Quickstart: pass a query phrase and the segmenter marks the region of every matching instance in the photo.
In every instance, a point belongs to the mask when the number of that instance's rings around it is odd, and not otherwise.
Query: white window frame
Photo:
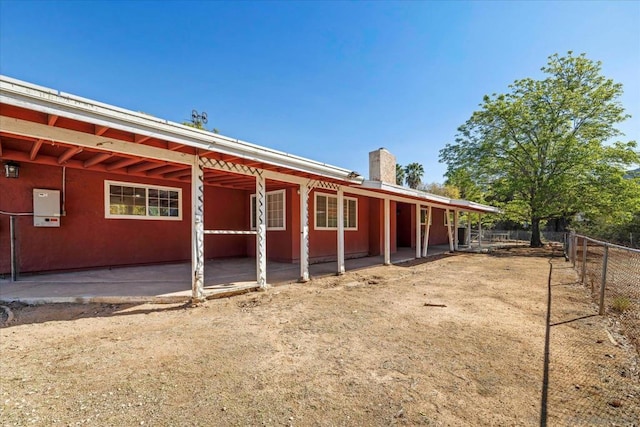
[[[313,213],[314,219],[314,230],[337,230],[338,226],[332,227],[327,226],[323,227],[317,225],[317,216],[318,196],[336,199],[337,204],[337,194],[324,193],[320,192],[316,192],[314,198],[314,209]],[[344,201],[344,205],[347,209],[347,213],[344,217],[344,220],[348,222],[348,205],[347,201],[355,201],[355,219],[356,223],[354,227],[350,227],[347,225],[343,226],[345,231],[358,231],[358,199],[354,197],[343,196]],[[327,214],[327,223],[328,221],[328,212]]]
[[[152,185],[129,182],[114,181],[110,180],[104,180],[104,194],[105,218],[110,219],[124,219],[147,220],[182,221],[183,210],[182,188]],[[145,188],[145,207],[146,215],[130,215],[112,214],[110,211],[111,202],[110,201],[110,185],[124,186],[128,187],[141,188]],[[149,215],[149,189],[158,190],[173,191],[178,193],[178,216],[159,216]]]
[[[286,189],[277,190],[266,192],[267,206],[266,217],[266,221],[268,225],[268,201],[269,195],[272,195],[282,193],[282,203],[283,225],[282,227],[273,227],[267,226],[267,231],[285,231],[286,229],[287,218],[286,215]],[[254,201],[256,198],[256,193],[250,195],[250,229],[255,231],[257,222],[257,212],[254,212]]]
[[[428,208],[421,208],[421,219],[420,223],[422,227],[425,225],[426,219],[429,215],[428,214]],[[432,214],[429,218],[429,226],[433,225],[432,224],[433,215]],[[422,220],[422,212],[426,213],[425,214],[425,221]]]
[[[449,215],[447,215],[447,211],[445,209],[444,214],[444,225],[445,227],[449,227],[449,220],[451,220],[451,226],[454,226],[455,218],[455,211],[450,210],[449,213]]]

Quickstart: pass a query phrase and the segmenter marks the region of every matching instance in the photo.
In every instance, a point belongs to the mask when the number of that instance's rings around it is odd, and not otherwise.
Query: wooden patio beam
[[[104,134],[109,128],[110,127],[104,126],[94,125],[95,131],[94,130],[95,135],[99,136]]]
[[[135,166],[129,167],[126,172],[132,172],[134,173],[139,172],[143,172],[152,169],[158,168],[166,165],[162,163],[146,162],[148,163],[143,163]]]
[[[74,156],[79,153],[83,151],[83,148],[77,147],[72,147],[68,149],[63,153],[63,154],[58,157],[58,164],[62,164],[69,160]]]
[[[56,122],[57,121],[59,116],[55,115],[48,115],[47,121],[48,125],[49,126],[53,126]]]
[[[134,164],[141,162],[143,159],[139,158],[127,158],[122,160],[114,162],[115,163],[110,164],[106,167],[107,171],[110,171],[127,167]]]
[[[84,162],[83,165],[84,169],[102,162],[107,159],[113,156],[113,153],[99,153]]]
[[[151,139],[151,136],[148,136],[135,134],[134,137],[134,142],[137,143],[143,143]]]
[[[185,169],[169,173],[165,173],[162,177],[169,179],[173,178],[177,178],[189,175],[191,174],[191,169],[189,168],[190,169]]]
[[[43,143],[43,141],[44,140],[40,139],[36,141],[35,141],[30,151],[30,160],[35,160],[41,147]]]
[[[160,175],[172,172],[181,171],[181,172],[188,171],[190,172],[190,169],[185,169],[185,165],[167,165],[150,171],[145,174],[148,176]]]

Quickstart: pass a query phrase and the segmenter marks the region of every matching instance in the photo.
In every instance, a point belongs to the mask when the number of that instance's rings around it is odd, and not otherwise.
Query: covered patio
[[[189,277],[191,263],[180,263],[100,269],[83,271],[28,275],[13,283],[10,278],[0,279],[0,302],[21,302],[29,304],[77,302],[91,303],[155,302],[160,303],[187,302],[191,299],[191,283],[184,277]],[[206,298],[216,298],[259,289],[258,285],[255,281],[255,258],[209,259],[205,264],[205,273],[206,281],[204,289]],[[275,286],[285,283],[297,282],[299,278],[299,264],[269,261],[266,266],[270,285]],[[382,264],[384,255],[345,260],[346,267],[349,271],[364,269]],[[332,275],[336,274],[335,262],[310,264],[310,273],[312,278]],[[416,259],[413,250],[404,248],[391,255],[391,263],[396,264]],[[441,255],[449,251],[449,247],[444,245],[429,247],[429,256]]]

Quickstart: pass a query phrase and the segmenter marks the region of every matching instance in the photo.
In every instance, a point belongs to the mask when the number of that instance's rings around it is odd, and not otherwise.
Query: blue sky
[[[209,113],[209,126],[219,128],[223,134],[368,174],[368,152],[382,146],[392,151],[401,163],[420,162],[425,168],[425,182],[442,181],[445,165],[438,163],[438,151],[454,139],[457,127],[467,120],[486,94],[508,91],[507,85],[519,78],[540,76],[549,55],[570,50],[603,62],[603,74],[624,85],[623,105],[633,117],[619,126],[629,140],[640,140],[640,2],[306,2],[32,1],[0,0],[0,73],[23,80],[174,121],[188,120],[192,109]]]

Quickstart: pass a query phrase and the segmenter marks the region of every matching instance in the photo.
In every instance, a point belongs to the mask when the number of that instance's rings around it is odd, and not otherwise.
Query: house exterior
[[[457,221],[459,212],[495,213],[498,209],[462,200],[454,200],[395,185],[395,158],[384,148],[370,153],[370,180],[349,170],[322,163],[13,79],[0,75],[0,160],[4,166],[0,180],[0,274],[7,274],[16,268],[25,273],[172,262],[192,260],[192,298],[203,299],[204,259],[228,257],[256,257],[256,285],[266,286],[266,259],[300,264],[300,280],[309,280],[308,263],[336,260],[336,273],[344,272],[344,258],[383,255],[386,264],[398,247],[414,247],[416,257],[426,256],[429,245],[449,244],[453,251],[457,246]],[[16,168],[20,171],[17,178],[6,177]]]

